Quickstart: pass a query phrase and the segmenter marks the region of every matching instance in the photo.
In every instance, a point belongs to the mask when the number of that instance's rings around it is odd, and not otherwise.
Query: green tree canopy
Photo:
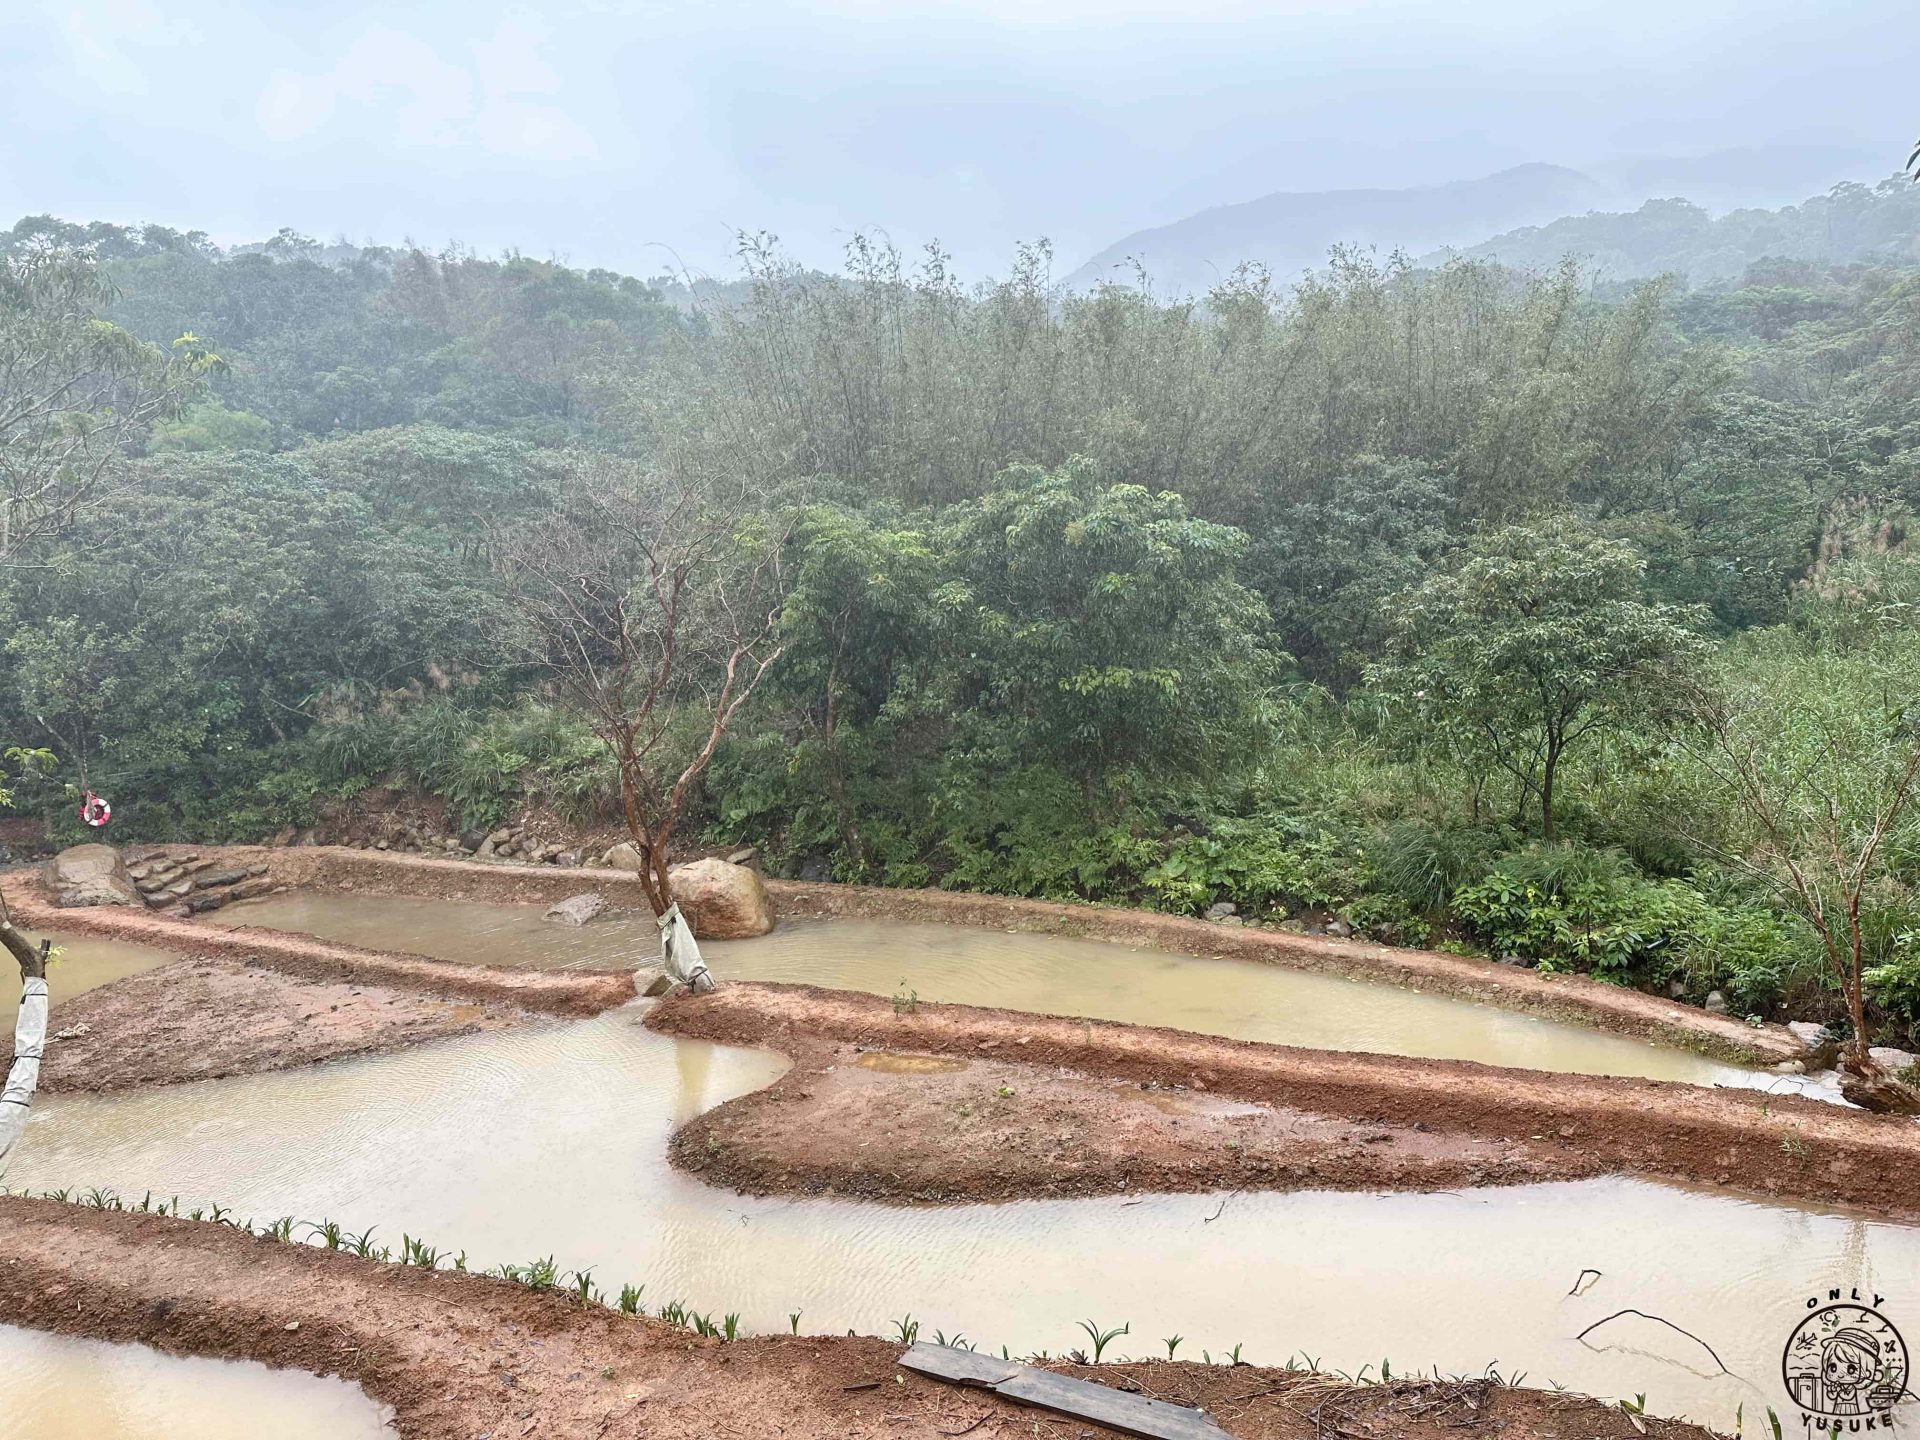
[[[936,599],[955,616],[970,644],[972,702],[1008,730],[1018,746],[1051,756],[1090,790],[1130,771],[1153,775],[1194,775],[1244,749],[1262,718],[1275,659],[1264,640],[1265,606],[1236,576],[1248,542],[1240,531],[1192,517],[1180,496],[1100,481],[1096,464],[1081,457],[1054,471],[1023,465],[1004,471],[989,494],[948,514],[941,538],[953,578]]]
[[[1404,592],[1392,604],[1396,627],[1390,657],[1371,668],[1368,678],[1427,723],[1436,723],[1478,755],[1510,774],[1539,806],[1543,838],[1554,837],[1554,789],[1559,766],[1570,750],[1594,732],[1647,725],[1672,712],[1670,671],[1700,653],[1697,612],[1641,599],[1644,562],[1632,548],[1564,519],[1504,528],[1471,543],[1458,566]]]

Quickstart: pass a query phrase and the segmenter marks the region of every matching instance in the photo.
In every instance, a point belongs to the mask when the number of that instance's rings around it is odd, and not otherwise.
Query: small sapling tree
[[[1844,1096],[1873,1110],[1920,1113],[1920,1093],[1886,1076],[1870,1059],[1865,990],[1867,971],[1885,956],[1912,907],[1898,850],[1910,856],[1915,792],[1920,783],[1920,700],[1912,682],[1920,650],[1912,635],[1890,631],[1841,644],[1778,631],[1757,643],[1757,653],[1691,694],[1697,728],[1686,745],[1729,799],[1729,822],[1724,836],[1695,839],[1743,872],[1763,882],[1810,926],[1848,1010],[1853,1034],[1842,1059]]]

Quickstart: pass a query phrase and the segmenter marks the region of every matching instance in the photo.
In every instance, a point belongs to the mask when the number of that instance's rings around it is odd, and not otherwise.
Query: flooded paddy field
[[[721,978],[804,983],[938,1003],[961,1003],[1169,1027],[1266,1043],[1475,1061],[1511,1067],[1786,1089],[1799,1088],[1790,1078],[1742,1069],[1677,1048],[1445,996],[1247,961],[1203,958],[1092,940],[936,924],[842,919],[786,921],[758,940],[704,943],[703,952]],[[308,891],[245,902],[220,911],[219,924],[262,926],[470,964],[562,969],[631,967],[652,961],[658,944],[651,916],[616,910],[580,928],[544,921],[538,906]]]
[[[175,958],[159,949],[101,937],[82,936],[56,939],[54,957],[48,971],[49,1004],[56,1010],[64,1001],[124,978],[157,968]],[[9,1043],[18,1013],[20,994],[17,975],[10,957],[0,975],[0,1031]]]
[[[391,1440],[394,1434],[379,1406],[348,1382],[253,1364],[165,1355],[146,1347],[51,1335],[0,1324],[0,1432],[10,1440],[162,1440],[162,1436],[205,1440]]]
[[[1860,1285],[1897,1298],[1920,1295],[1920,1230],[1625,1179],[1434,1194],[1302,1193],[1151,1196],[922,1208],[728,1195],[670,1169],[666,1143],[676,1123],[779,1076],[779,1057],[661,1036],[640,1028],[638,1006],[577,1023],[556,1022],[297,1071],[110,1095],[47,1096],[9,1168],[8,1184],[38,1189],[95,1185],[228,1206],[241,1218],[328,1219],[397,1247],[404,1230],[482,1267],[552,1256],[563,1269],[591,1267],[603,1289],[644,1283],[647,1304],[679,1299],[702,1310],[738,1312],[748,1331],[784,1332],[795,1309],[803,1331],[887,1333],[904,1315],[987,1348],[1060,1353],[1084,1342],[1079,1319],[1132,1328],[1118,1350],[1144,1356],[1178,1333],[1184,1355],[1231,1350],[1266,1364],[1299,1355],[1350,1373],[1365,1365],[1480,1373],[1488,1364],[1597,1395],[1647,1394],[1652,1411],[1730,1424],[1739,1405],[1752,1416],[1773,1392],[1781,1345],[1816,1289]],[[1583,1328],[1626,1307],[1663,1317],[1707,1341],[1731,1374],[1665,1326],[1628,1316],[1579,1341]],[[1583,1268],[1603,1272],[1581,1295],[1568,1294]]]

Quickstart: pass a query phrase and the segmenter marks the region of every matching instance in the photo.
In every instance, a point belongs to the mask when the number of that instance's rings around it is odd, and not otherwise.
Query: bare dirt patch
[[[1078,1160],[1088,1191],[1134,1183],[1140,1188],[1433,1188],[1428,1177],[1452,1173],[1455,1185],[1622,1172],[1816,1203],[1855,1205],[1910,1222],[1920,1217],[1920,1125],[1794,1097],[1635,1079],[1553,1074],[1447,1061],[1297,1049],[1149,1028],[944,1004],[903,1009],[882,998],[806,987],[733,982],[708,996],[675,996],[654,1007],[645,1023],[668,1034],[778,1050],[803,1062],[778,1084],[705,1116],[673,1147],[676,1161],[743,1189],[828,1188],[876,1199],[990,1199],[1051,1192],[1048,1169]],[[1252,1159],[1224,1148],[1234,1111],[1196,1111],[1187,1134],[1144,1116],[1140,1098],[1159,1092],[1244,1102],[1273,1112]],[[964,1072],[821,1071],[860,1049],[983,1061]],[[1058,1138],[1072,1124],[1139,1126],[1161,1149],[1130,1160],[1122,1135]],[[959,1125],[948,1104],[979,1104],[973,1072],[1001,1103]]]
[[[346,1378],[394,1409],[399,1433],[410,1440],[471,1440],[474,1436],[764,1440],[924,1440],[961,1435],[1084,1440],[1115,1432],[1015,1406],[1002,1398],[925,1379],[894,1366],[901,1347],[870,1338],[782,1336],[723,1343],[496,1279],[383,1264],[253,1236],[226,1226],[128,1214],[0,1197],[0,1311],[8,1322],[109,1341],[143,1343],[171,1353],[248,1360]],[[1207,1409],[1229,1432],[1246,1440],[1500,1435],[1507,1440],[1548,1440],[1552,1437],[1707,1437],[1697,1426],[1648,1419],[1643,1433],[1625,1414],[1583,1397],[1503,1387],[1478,1381],[1355,1387],[1313,1374],[1239,1366],[1150,1362],[1093,1366],[1056,1364],[1061,1372]]]
[[[1594,1161],[1555,1145],[1467,1136],[1402,1125],[1356,1122],[1146,1082],[1106,1079],[999,1059],[961,1059],[821,1044],[806,1047],[780,1082],[698,1116],[675,1134],[669,1148],[673,1163],[713,1184],[757,1194],[831,1195],[886,1201],[948,1202],[1205,1190],[1322,1188],[1431,1190],[1573,1178],[1596,1173]],[[788,1030],[781,1049],[800,1038]]]
[[[55,1012],[41,1083],[47,1091],[105,1091],[264,1072],[354,1055],[386,1051],[432,1039],[503,1028],[535,1018],[519,1008],[341,982],[308,980],[220,959],[181,960],[86,993],[62,1004]],[[0,1070],[9,1052],[0,1047]]]

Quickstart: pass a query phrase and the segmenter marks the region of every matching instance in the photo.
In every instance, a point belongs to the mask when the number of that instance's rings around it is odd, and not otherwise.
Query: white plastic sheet
[[[667,975],[696,994],[709,992],[717,988],[717,983],[708,970],[690,928],[675,903],[658,920],[662,944],[662,963]]]
[[[49,1006],[47,982],[40,976],[24,980],[22,999],[17,1019],[13,1049],[14,1057],[4,1088],[0,1093],[0,1162],[23,1131],[32,1098],[36,1090],[46,1038]]]

